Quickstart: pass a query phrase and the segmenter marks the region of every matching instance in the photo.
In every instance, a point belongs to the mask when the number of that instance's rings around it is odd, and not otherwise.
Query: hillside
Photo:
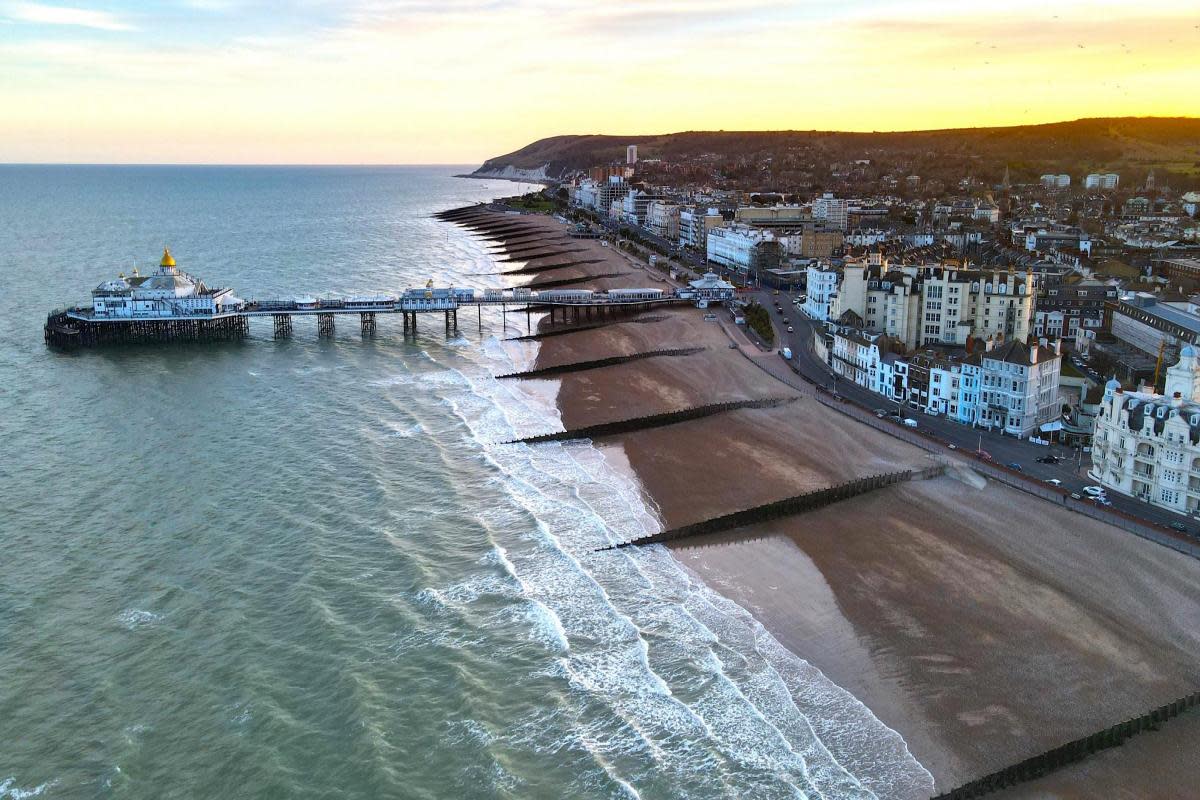
[[[512,153],[487,160],[475,175],[534,175],[554,179],[588,167],[623,160],[626,144],[638,144],[639,160],[658,159],[697,174],[678,177],[702,179],[715,174],[732,180],[773,183],[781,189],[826,183],[830,166],[870,158],[873,173],[914,173],[926,178],[954,179],[967,175],[998,183],[1007,164],[1014,182],[1034,181],[1043,172],[1067,172],[1076,178],[1090,171],[1124,171],[1125,180],[1140,180],[1151,169],[1178,189],[1200,182],[1200,118],[1128,118],[1087,119],[1030,126],[873,133],[809,131],[738,132],[718,131],[625,136],[595,135],[562,135],[539,140]]]

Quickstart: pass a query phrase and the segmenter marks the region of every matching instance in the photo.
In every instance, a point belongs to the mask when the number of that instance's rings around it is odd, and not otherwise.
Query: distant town
[[[1107,489],[1179,514],[1200,515],[1200,380],[1194,348],[1200,337],[1200,190],[1175,190],[1150,169],[1142,173],[1043,174],[1036,182],[1014,182],[1006,164],[999,182],[987,184],[966,174],[955,185],[914,174],[874,169],[871,157],[829,165],[835,189],[807,195],[728,188],[707,180],[698,160],[640,159],[633,143],[622,160],[567,174],[547,193],[565,215],[578,222],[578,236],[600,231],[696,274],[712,269],[742,287],[751,311],[765,305],[784,336],[788,358],[809,355],[823,366],[833,387],[853,386],[876,398],[880,414],[903,420],[907,412],[980,431],[976,449],[990,459],[982,433],[1042,446],[1037,462],[1071,461],[1088,483],[1085,496],[1108,505]],[[774,330],[768,322],[758,333],[770,345]]]

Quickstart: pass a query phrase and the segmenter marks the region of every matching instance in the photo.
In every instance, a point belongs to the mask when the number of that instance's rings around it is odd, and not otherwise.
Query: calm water
[[[592,556],[594,545],[657,526],[628,480],[588,444],[496,447],[499,438],[559,428],[551,383],[499,384],[489,376],[528,364],[536,345],[505,342],[497,313],[449,341],[432,320],[408,343],[390,318],[368,342],[347,321],[333,340],[318,341],[312,321],[298,319],[293,340],[273,342],[269,322],[256,322],[246,343],[55,353],[42,345],[41,325],[49,308],[86,300],[88,289],[117,272],[151,268],[167,243],[185,270],[245,296],[392,292],[426,281],[497,286],[493,263],[476,238],[430,217],[431,212],[518,190],[513,184],[455,179],[450,168],[206,168],[0,167],[0,763],[0,798],[551,798],[882,797],[929,782],[898,740],[858,703],[775,643],[744,611],[692,581],[662,549]]]

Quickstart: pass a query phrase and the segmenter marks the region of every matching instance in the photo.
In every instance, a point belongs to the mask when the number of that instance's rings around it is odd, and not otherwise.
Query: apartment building
[[[1093,173],[1085,176],[1084,189],[1116,190],[1119,186],[1119,175],[1114,173]]]
[[[829,228],[844,231],[848,229],[849,215],[849,202],[843,198],[837,198],[831,193],[824,193],[821,197],[814,200],[812,206],[812,216],[819,220],[824,220]]]
[[[848,311],[853,311],[863,320],[868,330],[877,330],[900,340],[910,349],[925,345],[964,346],[970,338],[1002,338],[1006,340],[1025,340],[1030,336],[1034,302],[1033,275],[1027,272],[985,271],[933,265],[892,267],[876,253],[866,260],[847,261],[843,269],[843,277],[831,315],[834,319]]]
[[[679,240],[682,245],[706,251],[708,232],[725,224],[725,220],[716,208],[709,208],[705,210],[698,208],[682,208],[680,212],[679,227]]]
[[[1117,285],[1093,279],[1085,279],[1072,284],[1062,283],[1047,286],[1038,296],[1033,321],[1033,334],[1039,337],[1075,339],[1082,329],[1098,330],[1104,326],[1105,302],[1117,300],[1119,290]]]

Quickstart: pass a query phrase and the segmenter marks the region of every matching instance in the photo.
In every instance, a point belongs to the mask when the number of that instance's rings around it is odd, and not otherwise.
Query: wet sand
[[[981,488],[945,477],[893,487],[807,514],[673,547],[677,558],[716,589],[750,610],[784,645],[852,693],[902,736],[942,791],[1195,690],[1200,679],[1200,562],[992,482]],[[665,527],[675,527],[860,476],[929,465],[934,456],[818,405],[802,385],[798,391],[770,377],[746,355],[756,353],[721,311],[714,323],[693,307],[653,311],[667,319],[651,326],[624,322],[542,341],[535,368],[658,349],[703,346],[704,352],[680,358],[650,359],[560,376],[558,403],[565,426],[573,427],[727,400],[795,395],[797,401],[774,409],[744,410],[605,440],[603,447],[620,448]],[[586,287],[666,286],[661,277],[595,241],[580,240],[589,252],[532,259],[533,268],[583,256],[599,261],[577,268]],[[1103,776],[1159,792],[1128,797],[1170,796],[1173,778],[1138,785],[1140,767],[1170,756],[1147,737],[1079,770],[1075,780],[1084,788]],[[530,230],[561,237],[564,226],[547,217],[523,217],[527,249]],[[1070,769],[1047,784],[1055,792],[1072,786]],[[582,276],[632,270],[635,276],[589,280]],[[561,270],[536,274],[534,280],[564,276]]]

